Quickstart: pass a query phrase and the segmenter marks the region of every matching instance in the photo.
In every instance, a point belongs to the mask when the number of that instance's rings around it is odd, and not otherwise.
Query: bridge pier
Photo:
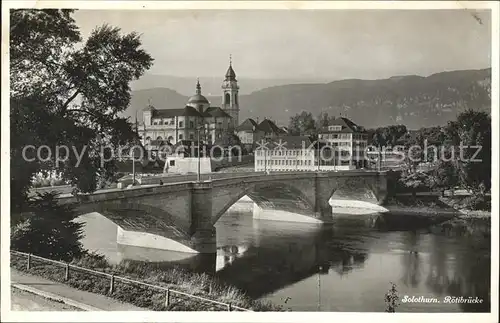
[[[191,243],[193,249],[201,253],[216,253],[216,229],[212,223],[212,182],[204,182],[202,183],[194,183],[192,188],[191,197]]]
[[[331,223],[333,220],[333,210],[332,208],[329,204],[325,206],[321,206],[318,211],[315,212],[315,217],[319,220],[324,223]]]

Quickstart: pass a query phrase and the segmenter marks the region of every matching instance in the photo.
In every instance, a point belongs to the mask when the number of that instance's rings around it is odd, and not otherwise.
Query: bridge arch
[[[378,195],[377,197],[378,190],[377,185],[371,178],[357,177],[348,177],[337,181],[336,185],[332,185],[331,191],[329,195],[329,198],[336,196],[341,198],[346,197],[350,199],[363,201],[366,202],[378,203]]]
[[[162,243],[166,245],[157,247],[164,249],[176,249],[189,252],[190,248],[194,252],[196,251],[192,247],[191,239],[188,230],[184,229],[182,224],[178,223],[173,216],[164,210],[149,205],[138,203],[122,201],[111,201],[92,204],[86,204],[78,205],[75,211],[81,214],[85,214],[93,212],[97,212],[111,221],[121,229],[126,231],[133,232],[137,237],[137,233],[146,234],[139,238],[144,241],[145,247],[152,247],[153,241],[160,237],[160,241],[155,244]]]
[[[248,196],[252,201],[262,208],[276,208],[283,211],[288,211],[311,216],[314,214],[314,192],[307,192],[307,190],[301,190],[294,185],[293,182],[281,181],[275,181],[271,182],[266,182],[248,183],[243,186],[224,189],[217,194],[217,199],[214,199],[212,211],[212,224],[215,224],[228,209],[244,196]]]

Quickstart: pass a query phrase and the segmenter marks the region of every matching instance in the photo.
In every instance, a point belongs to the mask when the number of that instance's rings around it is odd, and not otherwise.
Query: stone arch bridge
[[[133,187],[129,189],[113,189],[98,191],[94,193],[59,198],[59,204],[73,204],[79,213],[99,212],[125,230],[144,233],[164,237],[162,249],[190,252],[211,253],[216,251],[215,232],[214,225],[227,210],[242,197],[248,195],[260,208],[268,210],[293,212],[309,219],[313,222],[329,222],[333,220],[332,209],[329,203],[330,197],[338,190],[349,190],[353,191],[368,190],[372,192],[377,204],[381,204],[385,201],[387,193],[387,177],[385,172],[357,171],[345,171],[343,172],[295,172],[263,174],[245,173],[235,173],[230,177],[198,182],[190,181],[143,187]]]

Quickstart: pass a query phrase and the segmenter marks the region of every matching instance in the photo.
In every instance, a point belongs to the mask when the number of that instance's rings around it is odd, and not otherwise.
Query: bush
[[[418,191],[426,191],[430,190],[431,180],[430,176],[426,173],[422,172],[417,172],[413,173],[410,173],[403,176],[399,179],[399,183],[407,189],[414,193]]]
[[[462,202],[462,207],[471,210],[480,210],[491,211],[491,199],[487,197],[484,195],[473,195],[466,197]]]
[[[78,216],[70,207],[58,204],[55,192],[38,194],[36,198],[28,201],[28,212],[18,215],[11,216],[15,221],[11,230],[11,248],[21,251],[52,259],[69,261],[76,257],[80,257],[84,251],[83,246],[80,240],[83,236],[83,223],[72,221]]]

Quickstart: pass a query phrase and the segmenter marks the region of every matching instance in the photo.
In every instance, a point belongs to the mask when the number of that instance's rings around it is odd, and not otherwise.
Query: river
[[[91,213],[80,217],[86,224],[83,242],[85,247],[105,255],[110,262],[131,261],[153,261],[169,266],[178,265],[213,274],[224,281],[245,290],[252,297],[271,301],[293,311],[365,311],[383,312],[386,307],[384,296],[394,282],[401,299],[412,296],[438,299],[439,303],[400,302],[396,312],[488,312],[490,308],[489,294],[490,284],[490,239],[451,235],[442,233],[397,231],[382,232],[368,227],[360,214],[335,225],[292,223],[253,219],[251,210],[228,211],[216,224],[218,253],[214,255],[185,258],[186,254],[121,245],[116,243],[117,225],[97,213]],[[445,296],[477,297],[484,301],[480,304],[444,303]]]

